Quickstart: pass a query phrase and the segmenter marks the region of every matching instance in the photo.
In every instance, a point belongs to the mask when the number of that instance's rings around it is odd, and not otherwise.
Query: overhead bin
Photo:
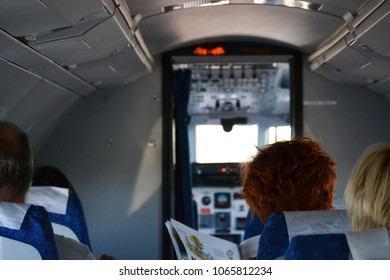
[[[53,127],[55,127],[56,123],[81,97],[67,89],[57,85],[12,63],[0,58],[0,100],[2,101],[0,105],[0,119],[11,121],[29,133],[31,143],[33,148],[37,148],[38,143],[42,143],[42,140]],[[36,126],[37,122],[40,126]]]
[[[40,148],[40,144],[44,143],[44,139],[49,135],[56,126],[60,120],[69,109],[80,100],[80,97],[59,86],[52,83],[42,78],[41,81],[29,92],[27,92],[25,97],[8,116],[7,120],[16,124],[22,129],[29,133],[30,142],[34,151],[36,151]]]
[[[152,67],[152,60],[144,46],[141,47],[134,30],[133,23],[126,5],[124,1],[115,1],[116,7],[112,14],[103,19],[98,19],[59,30],[37,37],[36,40],[28,42],[29,46],[33,48],[40,53],[48,57],[60,65],[94,85],[98,86],[128,83],[151,71]]]
[[[36,75],[42,78],[44,78],[56,84],[82,96],[86,95],[95,90],[93,86],[71,73],[51,60],[28,47],[2,30],[0,30],[0,58],[1,58],[10,63],[18,66],[24,69],[32,75]]]
[[[93,0],[87,1],[69,0],[65,1],[59,0],[17,0],[6,0],[1,3],[0,17],[1,34],[4,38],[0,38],[0,43],[6,38],[6,46],[0,46],[0,56],[60,85],[71,85],[70,89],[82,95],[93,91],[96,85],[102,86],[128,83],[152,71],[152,58],[137,31],[134,24],[125,0]],[[54,66],[48,64],[54,64],[63,71],[53,70]],[[44,69],[52,69],[44,74]]]
[[[35,41],[28,44],[30,46],[45,56],[49,57],[61,66],[67,66],[105,58],[115,52],[127,46],[127,42],[123,36],[118,36],[117,32],[112,32],[112,28],[115,23],[113,18],[109,18],[103,21],[94,21],[89,23],[55,32],[41,37]]]
[[[4,60],[0,58],[0,98],[1,102],[0,107],[0,119],[4,119],[12,113],[17,106],[25,97],[41,80],[41,78],[35,75],[33,75],[27,71],[21,68],[11,64]]]
[[[310,66],[312,70],[330,79],[337,81],[367,86],[369,88],[380,93],[390,93],[390,37],[383,33],[383,30],[389,30],[390,26],[390,1],[372,1],[354,17],[350,13],[344,16],[346,23],[344,27],[321,47],[309,57]]]
[[[9,33],[16,37],[32,40],[42,35],[51,33],[61,29],[72,27],[92,21],[101,20],[113,14],[115,7],[115,3],[110,0],[90,0],[86,1],[68,0],[46,0],[42,1],[38,0],[2,0],[0,12],[0,26]]]
[[[120,53],[109,56],[100,60],[70,66],[68,70],[94,85],[96,87],[102,87],[129,83],[149,73],[149,69],[139,58],[137,53],[131,47],[127,47],[127,49],[123,49]]]

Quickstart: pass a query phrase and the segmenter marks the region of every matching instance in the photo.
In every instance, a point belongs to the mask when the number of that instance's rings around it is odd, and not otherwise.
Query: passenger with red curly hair
[[[330,157],[321,147],[318,143],[308,138],[299,138],[289,141],[279,142],[259,148],[257,154],[247,162],[241,164],[241,177],[243,186],[242,194],[252,211],[252,216],[256,213],[262,222],[265,223],[272,212],[314,210],[328,210],[332,209],[336,178],[336,173],[335,164]]]

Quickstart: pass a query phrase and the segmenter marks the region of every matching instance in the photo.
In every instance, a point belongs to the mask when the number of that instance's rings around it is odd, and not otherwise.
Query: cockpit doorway
[[[181,74],[179,83],[186,79],[187,97],[184,116],[185,126],[178,127],[175,122],[176,110],[165,113],[165,126],[172,129],[164,134],[171,137],[172,166],[163,170],[171,175],[170,187],[166,188],[165,197],[176,206],[184,196],[176,196],[185,188],[180,178],[173,175],[178,170],[177,151],[182,149],[183,140],[177,136],[177,130],[185,130],[188,166],[182,172],[189,172],[187,180],[190,186],[184,190],[191,193],[190,199],[184,203],[191,204],[192,217],[194,222],[191,226],[203,232],[238,243],[242,241],[248,208],[240,193],[241,189],[239,173],[240,163],[247,160],[256,153],[256,147],[283,140],[288,140],[296,135],[300,135],[302,130],[302,104],[300,55],[294,52],[277,48],[272,53],[272,48],[261,46],[242,48],[243,52],[235,45],[230,49],[211,45],[203,47],[188,48],[168,54],[165,58],[165,70],[171,73],[164,78],[166,91],[165,98],[166,105],[174,103],[174,108],[180,106],[174,96],[177,92],[177,72]],[[170,218],[175,216],[179,210],[172,205]],[[215,49],[223,50],[223,55],[212,55]],[[204,55],[197,55],[199,48],[204,49]]]

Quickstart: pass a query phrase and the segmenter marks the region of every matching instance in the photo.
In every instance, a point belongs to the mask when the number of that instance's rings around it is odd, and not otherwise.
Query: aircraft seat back
[[[352,259],[365,260],[373,260],[377,259],[388,260],[390,259],[390,231],[383,227],[357,232],[350,232],[346,233],[346,237],[351,253]]]
[[[70,193],[69,189],[51,186],[31,186],[26,197],[26,201],[31,204],[39,205],[44,207],[48,213],[49,218],[51,222],[55,233],[75,240],[86,245],[91,249],[88,232],[81,202],[76,193]]]
[[[250,238],[261,234],[264,227],[264,224],[256,214],[255,213],[252,219],[251,211],[248,211],[245,223],[244,237],[242,238],[245,240]]]
[[[7,202],[0,202],[0,259],[19,260],[29,260],[42,259],[47,260],[54,259],[58,259],[58,254],[52,227],[46,211],[43,207],[26,204],[13,203]]]
[[[351,227],[346,210],[320,210],[318,211],[295,211],[276,213],[271,214],[263,229],[259,242],[259,246],[257,254],[257,259],[262,259],[266,260],[280,258],[284,255],[292,238],[299,235],[321,234],[328,233],[342,233],[350,231]]]
[[[285,255],[285,259],[296,260],[344,260],[348,259],[369,260],[373,260],[377,259],[388,260],[390,259],[390,232],[385,228],[378,228],[357,232],[348,232],[341,234],[321,234],[315,235],[297,236],[292,239]]]
[[[337,234],[322,234],[306,235],[296,236],[292,238],[285,254],[284,259],[289,260],[346,260],[350,258],[350,251],[345,234],[341,233]]]

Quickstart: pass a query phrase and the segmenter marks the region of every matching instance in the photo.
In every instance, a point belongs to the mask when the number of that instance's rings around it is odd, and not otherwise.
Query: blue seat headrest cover
[[[1,211],[0,220],[4,220],[4,215],[12,218],[15,212],[17,219],[15,219],[20,226],[15,228],[15,224],[11,227],[3,222],[1,223],[0,230],[0,236],[1,236],[16,240],[29,244],[37,249],[43,259],[58,259],[58,255],[57,248],[55,243],[53,230],[47,213],[43,207],[39,206],[5,202],[0,202],[0,209],[4,209]],[[20,214],[25,210],[23,219],[20,219]],[[13,211],[12,213],[4,214],[8,211]]]
[[[289,246],[285,254],[284,258],[288,260],[345,260],[349,259],[350,252],[345,234],[339,233],[341,234],[322,234],[308,235],[296,236],[291,239]]]
[[[248,211],[247,217],[246,218],[244,235],[243,239],[245,240],[250,238],[261,234],[264,227],[264,224],[256,214],[255,213],[252,220],[251,211]]]
[[[273,213],[269,216],[267,223],[265,225],[260,238],[257,259],[269,260],[278,258],[284,255],[288,247],[290,241],[294,236],[314,234],[333,233],[343,233],[351,230],[351,226],[347,214],[346,210],[320,210],[318,211],[296,211]]]

